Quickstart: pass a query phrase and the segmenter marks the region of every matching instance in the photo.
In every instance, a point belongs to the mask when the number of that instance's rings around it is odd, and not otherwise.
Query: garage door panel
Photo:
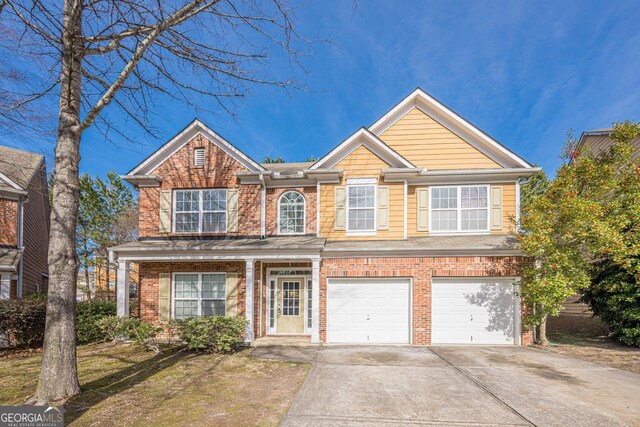
[[[409,343],[409,281],[394,281],[374,279],[350,280],[343,281],[331,279],[328,285],[327,308],[327,341],[334,343]],[[347,313],[358,313],[355,316]]]
[[[459,281],[434,281],[432,285],[432,343],[437,344],[514,344],[515,318],[515,301],[513,283],[502,281],[491,282],[467,281],[463,279]]]

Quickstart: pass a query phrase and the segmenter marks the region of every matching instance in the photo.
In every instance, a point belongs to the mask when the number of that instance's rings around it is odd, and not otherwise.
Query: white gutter
[[[261,237],[264,238],[266,237],[266,185],[263,174],[260,174],[259,177],[261,185]]]
[[[518,178],[516,181],[515,193],[516,201],[516,210],[515,214],[516,226],[516,232],[520,231],[521,204],[521,185],[526,184],[530,181],[531,177],[527,178]]]
[[[320,212],[320,194],[321,186],[320,182],[317,182],[316,185],[316,236],[320,238],[320,217],[321,219]]]
[[[20,200],[18,206],[18,248],[24,251],[24,206],[25,200]],[[24,254],[23,257],[20,261],[18,275],[17,286],[16,293],[18,298],[22,298],[23,282],[23,276],[24,258]]]

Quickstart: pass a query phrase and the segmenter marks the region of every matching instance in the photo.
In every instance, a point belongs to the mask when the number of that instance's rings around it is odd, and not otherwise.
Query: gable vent
[[[205,160],[205,149],[203,148],[195,148],[194,151],[194,166],[204,166]]]

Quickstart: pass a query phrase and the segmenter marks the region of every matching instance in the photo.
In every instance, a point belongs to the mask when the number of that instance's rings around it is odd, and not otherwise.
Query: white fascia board
[[[159,186],[163,179],[155,175],[120,175],[120,178],[131,184],[136,187],[155,187]]]
[[[10,186],[17,190],[25,190],[5,175],[4,174],[0,172],[0,180],[3,181]]]
[[[112,251],[119,261],[141,262],[146,261],[186,261],[229,260],[241,260],[249,258],[260,260],[276,260],[280,261],[289,260],[307,260],[320,259],[320,250],[310,251],[307,252],[299,250],[293,251],[289,250],[277,249],[279,250],[268,251],[260,250],[228,252],[199,250],[197,251]]]
[[[200,120],[196,119],[189,125],[145,160],[128,173],[127,175],[145,175],[150,173],[179,150],[197,135],[201,134],[206,138],[244,166],[251,171],[265,171],[266,169],[238,149],[204,124]]]
[[[416,176],[407,178],[409,185],[449,184],[470,184],[495,183],[515,181],[519,178],[528,178],[542,169],[537,167],[535,168],[525,168],[462,170],[425,171]],[[391,182],[400,181],[400,179],[393,176],[385,176],[385,182]]]
[[[466,248],[445,248],[413,249],[398,249],[380,248],[362,249],[322,250],[322,258],[349,258],[353,257],[358,258],[383,257],[395,258],[398,257],[438,257],[461,256],[520,256],[524,253],[519,249],[498,249],[482,247],[470,247]]]
[[[414,165],[392,149],[366,128],[361,128],[341,143],[326,155],[311,166],[309,170],[314,170],[322,168],[330,168],[334,166],[356,149],[362,145],[386,162],[391,166],[410,168],[415,168]]]
[[[533,166],[502,145],[452,110],[424,91],[419,87],[368,128],[378,137],[394,123],[414,108],[418,108],[488,156],[503,166],[511,165],[524,168],[529,168]]]

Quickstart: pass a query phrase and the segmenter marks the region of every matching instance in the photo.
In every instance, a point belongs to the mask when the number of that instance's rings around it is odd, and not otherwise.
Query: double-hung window
[[[460,232],[489,231],[489,225],[488,221],[489,215],[488,186],[465,186],[431,187],[431,196],[430,211],[431,225],[430,230],[434,232]]]
[[[376,205],[376,189],[375,180],[363,179],[361,180],[352,180],[355,182],[347,184],[347,232],[374,232],[376,229],[375,211]]]
[[[175,319],[183,319],[198,316],[225,316],[225,289],[226,277],[225,273],[174,273],[174,301],[173,314]]]
[[[174,222],[175,232],[180,233],[222,233],[226,232],[227,211],[227,195],[225,189],[207,189],[203,190],[176,190],[174,206],[175,218]]]

